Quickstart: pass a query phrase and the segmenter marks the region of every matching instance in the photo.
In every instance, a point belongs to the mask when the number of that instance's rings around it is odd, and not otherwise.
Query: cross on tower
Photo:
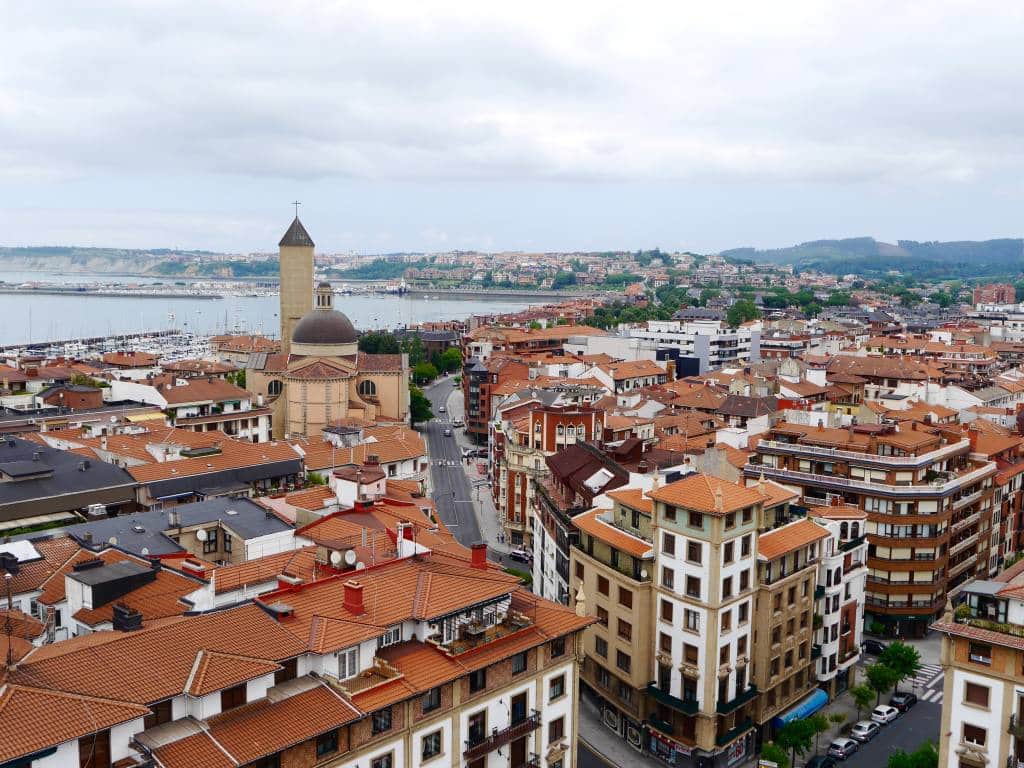
[[[295,217],[298,218],[298,208],[301,203],[298,201],[293,201],[292,205],[296,206],[295,207]]]

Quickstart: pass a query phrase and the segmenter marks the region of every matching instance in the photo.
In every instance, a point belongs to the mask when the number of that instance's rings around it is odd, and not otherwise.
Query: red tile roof
[[[808,519],[804,519],[780,527],[759,535],[758,540],[758,559],[772,560],[827,537],[830,535],[828,530]]]
[[[656,500],[685,509],[714,514],[726,514],[764,501],[764,497],[755,488],[748,488],[712,476],[699,473],[693,473],[682,479],[651,492],[649,495]]]

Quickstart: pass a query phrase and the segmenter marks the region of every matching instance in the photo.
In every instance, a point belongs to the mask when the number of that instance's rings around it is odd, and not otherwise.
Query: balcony
[[[977,554],[975,551],[962,561],[954,565],[950,565],[948,569],[949,578],[951,579],[975,565],[977,558]]]
[[[660,703],[684,714],[691,715],[697,714],[699,707],[698,701],[694,700],[681,699],[661,690],[657,685],[655,681],[650,681],[647,686],[647,695]]]
[[[980,499],[984,490],[979,490],[972,493],[954,500],[952,506],[953,510],[958,510],[963,508]]]
[[[826,589],[824,585],[817,585],[815,588],[814,595],[815,599],[819,599],[824,597]]]
[[[539,728],[541,724],[540,713],[534,709],[530,715],[518,723],[514,723],[503,729],[493,728],[490,735],[471,736],[466,742],[466,748],[463,754],[464,760],[471,761],[481,758],[521,737],[526,736]]]
[[[950,546],[948,554],[952,556],[966,549],[971,546],[977,546],[977,538],[971,536]]]
[[[744,474],[751,478],[758,478],[762,473],[767,478],[802,485],[817,485],[845,490],[851,489],[877,495],[910,498],[927,498],[948,497],[961,488],[994,473],[996,468],[994,463],[977,469],[965,472],[943,483],[898,486],[834,476],[772,467],[761,464],[747,464],[744,468]]]
[[[811,646],[811,653],[810,655],[812,660],[820,658],[822,654],[822,648],[820,644],[816,644]]]
[[[673,728],[671,723],[659,719],[653,712],[648,718],[647,721],[650,725],[659,731],[668,735],[673,735]]]
[[[967,452],[970,446],[970,440],[964,439],[919,456],[885,456],[803,444],[764,440],[759,442],[758,449],[768,453],[781,453],[831,461],[841,460],[882,466],[924,468],[955,454]]]
[[[748,717],[736,726],[728,731],[716,737],[716,745],[720,746],[724,746],[735,739],[749,729],[753,728],[753,723],[752,719]]]
[[[980,519],[980,512],[976,512],[956,522],[952,523],[951,527],[951,531],[955,533],[971,525]]]
[[[843,552],[848,552],[858,547],[863,544],[865,540],[864,535],[845,542],[841,542],[838,549]]]
[[[758,687],[751,683],[747,690],[733,698],[730,702],[721,702],[717,705],[716,710],[719,714],[726,715],[734,711],[744,704],[754,699],[758,694]]]
[[[1017,713],[1010,715],[1007,728],[1009,734],[1018,738],[1024,738],[1024,723],[1020,722]]]

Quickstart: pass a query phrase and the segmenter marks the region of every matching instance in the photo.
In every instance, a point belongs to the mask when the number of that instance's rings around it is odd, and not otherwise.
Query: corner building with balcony
[[[867,558],[865,620],[882,622],[888,633],[919,638],[941,613],[948,591],[976,576],[983,578],[997,569],[999,553],[999,508],[994,503],[997,465],[974,450],[978,432],[959,430],[954,426],[912,422],[899,425],[860,425],[835,429],[781,422],[757,443],[755,455],[744,469],[746,478],[765,477],[799,490],[805,505],[829,506],[837,502],[866,512]]]

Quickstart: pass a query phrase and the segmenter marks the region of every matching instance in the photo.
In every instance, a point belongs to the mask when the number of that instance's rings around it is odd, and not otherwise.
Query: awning
[[[828,703],[828,696],[825,691],[818,689],[800,702],[794,707],[773,719],[772,723],[774,727],[779,728],[792,721],[808,717],[818,711]]]
[[[149,421],[159,420],[163,421],[166,418],[164,413],[160,411],[156,411],[154,412],[127,415],[126,419],[131,423],[135,423]]]

